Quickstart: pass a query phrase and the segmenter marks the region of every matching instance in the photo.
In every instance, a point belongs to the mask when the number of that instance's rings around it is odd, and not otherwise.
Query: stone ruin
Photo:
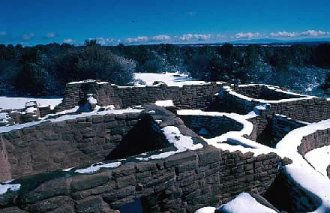
[[[311,150],[329,145],[330,124],[323,121],[330,118],[330,104],[326,99],[287,92],[277,87],[265,85],[230,85],[214,82],[178,87],[170,87],[165,84],[139,87],[122,87],[103,82],[90,80],[67,84],[65,95],[61,104],[51,111],[45,114],[45,118],[0,128],[0,212],[133,212],[175,212],[193,212],[205,206],[217,206],[226,203],[242,192],[249,192],[277,211],[300,212],[314,211],[322,206],[323,201],[296,179],[284,171],[286,166],[296,161],[289,155],[282,155],[276,147],[280,146],[292,132],[319,123],[324,127],[305,134],[292,151],[303,157]],[[92,97],[93,108],[82,113],[73,113],[83,99],[86,104],[86,97]]]

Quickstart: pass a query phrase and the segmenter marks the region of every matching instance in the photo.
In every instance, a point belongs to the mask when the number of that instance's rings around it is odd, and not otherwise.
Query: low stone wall
[[[243,191],[263,194],[273,182],[278,171],[279,156],[273,153],[260,155],[254,157],[252,153],[246,153],[222,151],[211,146],[205,146],[203,149],[176,154],[162,160],[152,160],[148,162],[129,162],[117,168],[102,170],[94,174],[79,174],[71,172],[65,172],[55,175],[49,175],[52,179],[47,179],[32,187],[27,180],[16,180],[22,183],[22,191],[6,193],[0,200],[0,206],[1,212],[11,212],[16,209],[22,212],[112,212],[119,210],[125,205],[137,201],[141,203],[144,211],[149,212],[193,212],[197,209],[204,206],[214,206],[226,202]],[[37,176],[29,181],[38,180]]]
[[[265,85],[247,85],[245,86],[238,86],[234,87],[234,91],[240,94],[247,96],[251,98],[257,99],[274,100],[286,99],[293,98],[298,98],[301,96],[286,93],[280,92],[269,88]]]
[[[316,98],[295,100],[294,101],[288,100],[284,102],[270,103],[270,107],[267,111],[268,114],[281,114],[294,119],[309,122],[315,122],[323,120],[330,118],[330,101],[327,101],[327,99],[320,98]],[[225,90],[221,90],[220,95],[218,100],[219,102],[217,111],[234,112],[241,114],[245,114],[253,110],[254,107],[260,105],[264,105],[265,103],[258,101],[253,100],[251,101],[242,98],[231,94]]]
[[[272,115],[265,111],[261,111],[261,115],[254,118],[249,119],[250,122],[253,123],[253,129],[252,133],[247,137],[250,139],[256,141],[267,146],[275,148],[277,143],[283,138],[286,134],[295,129],[307,125],[304,123],[284,116],[278,115]]]
[[[230,131],[238,131],[242,129],[243,125],[240,123],[232,119],[225,116],[219,117],[208,116],[184,115],[179,115],[179,116],[184,122],[186,126],[187,126],[198,134],[206,138],[212,138],[223,134]],[[208,132],[203,132],[203,131],[207,131]]]
[[[274,115],[272,118],[271,127],[272,125],[272,134],[275,145],[276,144],[287,134],[292,130],[308,125],[304,123],[290,118],[279,115]]]
[[[79,101],[87,94],[93,94],[97,100],[99,105],[105,106],[106,105],[113,105],[119,108],[124,108],[137,105],[141,105],[149,103],[153,103],[158,100],[172,100],[177,107],[182,108],[206,108],[214,100],[214,96],[219,90],[222,85],[214,82],[212,83],[207,83],[200,85],[185,85],[182,87],[170,87],[164,84],[157,86],[135,87],[122,87],[105,83],[104,84],[92,81],[93,82],[71,84],[67,84],[64,97],[62,102],[56,109],[56,111],[73,108],[75,106],[77,106]]]
[[[253,124],[253,129],[251,133],[247,138],[254,141],[258,141],[258,137],[259,139],[260,135],[262,135],[265,130],[269,125],[268,123],[271,118],[272,117],[263,116],[259,116],[252,118],[251,118],[247,120]]]
[[[325,129],[327,130],[319,130],[315,132],[314,133],[304,137],[303,138],[300,145],[297,147],[299,153],[303,156],[308,152],[314,149],[319,148],[330,145],[330,136],[329,138],[330,133],[330,129]]]
[[[107,155],[112,151],[127,133],[137,122],[140,113],[117,114],[119,115],[110,114],[102,116],[100,115],[94,115],[90,117],[77,118],[58,122],[47,122],[30,127],[8,132],[0,133],[1,144],[0,153],[0,162],[1,168],[7,168],[3,165],[10,165],[9,171],[1,170],[0,175],[0,180],[5,180],[38,173],[88,164],[104,160]]]
[[[0,136],[0,168],[0,181],[3,180],[10,180],[11,178],[10,165],[8,159],[7,151],[5,146],[4,145],[3,141]]]

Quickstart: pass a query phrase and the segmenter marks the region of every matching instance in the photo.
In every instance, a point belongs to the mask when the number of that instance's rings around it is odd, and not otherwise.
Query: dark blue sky
[[[228,1],[214,0],[27,0],[0,0],[1,4],[0,23],[0,43],[22,43],[27,45],[32,44],[56,42],[81,43],[86,39],[97,38],[101,44],[116,44],[120,42],[128,44],[141,43],[182,43],[227,41],[243,39],[254,39],[263,38],[286,39],[321,38],[330,37],[330,0],[232,0]]]

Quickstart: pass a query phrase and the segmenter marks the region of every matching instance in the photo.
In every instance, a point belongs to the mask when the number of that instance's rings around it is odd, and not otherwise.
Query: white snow
[[[97,100],[94,98],[92,94],[88,94],[87,96],[88,96],[87,100],[90,104],[95,105],[97,104]]]
[[[214,213],[216,209],[215,207],[204,207],[202,208],[201,208],[195,211],[195,213]]]
[[[177,72],[173,73],[165,72],[167,73],[135,73],[134,78],[136,80],[141,80],[145,82],[147,86],[152,86],[155,81],[161,81],[168,85],[169,86],[176,86],[181,87],[184,85],[197,85],[208,84],[207,82],[203,81],[195,81],[190,77],[188,75]]]
[[[230,94],[244,100],[251,102],[251,101],[255,101],[261,103],[266,103],[264,104],[271,103],[280,103],[296,101],[301,100],[306,100],[316,98],[313,96],[307,96],[294,93],[278,89],[275,87],[270,86],[268,85],[264,85],[266,86],[270,89],[274,90],[278,92],[281,92],[293,95],[299,96],[299,97],[276,100],[273,100],[257,99],[246,96],[235,91],[229,86],[224,86],[223,89]],[[246,86],[244,85],[239,85],[242,86]]]
[[[237,196],[237,197],[226,204],[220,206],[219,208],[222,212],[231,213],[244,213],[248,212],[259,213],[276,213],[276,211],[265,206],[256,201],[257,200],[250,195],[251,194],[246,193],[242,193]]]
[[[154,103],[158,106],[165,107],[170,107],[174,106],[173,100],[159,100]]]
[[[162,130],[165,136],[170,143],[172,143],[177,150],[175,151],[171,151],[165,152],[158,154],[152,155],[148,157],[139,157],[135,158],[138,160],[145,161],[152,159],[163,159],[168,157],[174,154],[183,152],[189,150],[193,150],[200,149],[204,146],[201,144],[194,144],[192,139],[190,136],[186,136],[182,135],[180,131],[177,127],[173,126],[167,126],[162,129]]]
[[[37,112],[37,108],[33,107],[29,107],[27,108],[26,108],[25,112],[30,114],[34,114],[33,113]]]
[[[199,149],[203,147],[202,144],[193,144],[193,141],[191,137],[182,135],[180,131],[177,127],[173,126],[167,126],[162,129],[162,130],[164,133],[164,134],[169,142],[174,144],[174,145],[178,150],[179,151],[194,150]]]
[[[80,173],[87,174],[85,173],[89,174],[94,173],[101,169],[102,168],[115,168],[120,166],[121,164],[121,162],[115,162],[104,164],[106,163],[100,162],[98,163],[92,164],[91,166],[83,169],[79,169],[75,170],[76,173]]]
[[[76,106],[70,109],[65,110],[58,112],[55,114],[48,114],[44,117],[45,119],[52,116],[57,115],[61,115],[73,113],[77,112],[77,111],[79,108],[79,106]]]
[[[72,168],[63,169],[62,171],[63,171],[67,172],[72,170],[74,167],[70,167]]]
[[[317,131],[318,130],[322,130],[329,129],[330,127],[330,119],[326,120],[325,120],[318,122],[309,124],[309,125],[299,128],[293,130],[286,135],[276,146],[276,148],[283,151],[287,150],[290,153],[294,151],[298,152],[297,151],[297,148],[300,144],[303,137],[311,134]]]
[[[19,184],[11,184],[8,182],[4,183],[0,183],[0,195],[5,194],[8,190],[13,191],[18,191],[20,189],[21,185]]]
[[[8,113],[2,112],[0,112],[0,124],[2,125],[6,125],[8,122],[9,117]]]
[[[94,83],[94,82],[98,84],[108,84],[108,82],[103,82],[98,80],[88,79],[87,80],[79,81],[71,82],[67,84],[74,84],[89,83]]]
[[[192,115],[207,116],[222,117],[224,116],[232,119],[242,124],[244,129],[237,131],[230,131],[219,136],[212,138],[203,138],[208,144],[220,149],[232,151],[236,151],[238,150],[242,152],[242,153],[251,152],[257,155],[265,153],[274,152],[274,149],[268,147],[243,137],[245,135],[251,135],[253,128],[253,124],[245,119],[247,119],[258,115],[254,112],[250,113],[246,115],[241,115],[234,113],[207,112],[199,110],[178,110],[177,113],[179,115]],[[227,141],[234,145],[226,143]]]
[[[89,117],[93,115],[97,115],[116,114],[135,113],[139,113],[143,110],[142,109],[138,109],[126,108],[128,109],[109,110],[97,112],[99,111],[95,110],[91,112],[81,113],[82,114],[65,115],[61,116],[61,117],[49,119],[44,119],[39,121],[35,121],[26,123],[9,126],[0,127],[0,133],[3,132],[8,132],[16,129],[20,129],[33,126],[46,122],[58,122],[68,120],[70,120],[83,117]]]
[[[330,146],[323,146],[325,147],[318,148],[311,151],[305,154],[305,159],[318,171],[325,176],[327,176],[327,168],[330,164]]]
[[[308,125],[294,130],[290,132],[276,145],[277,153],[282,157],[286,156],[293,160],[293,163],[285,166],[285,171],[295,182],[299,184],[301,188],[305,189],[321,199],[323,204],[313,212],[326,212],[326,208],[330,209],[330,179],[317,171],[298,153],[297,148],[300,144],[303,137],[311,134],[319,130],[324,130],[330,128],[330,119],[315,123],[312,123]]]
[[[18,97],[12,97],[0,96],[0,109],[20,109],[25,108],[25,104],[28,102],[32,101],[36,101],[40,106],[49,105],[53,107],[61,103],[62,102],[62,98],[52,98],[54,99],[48,98],[36,98]]]

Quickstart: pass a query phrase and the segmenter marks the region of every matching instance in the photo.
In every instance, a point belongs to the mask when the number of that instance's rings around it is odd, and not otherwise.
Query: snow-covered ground
[[[20,189],[21,185],[19,184],[12,184],[10,183],[14,180],[9,180],[11,181],[8,181],[4,183],[0,183],[0,195],[4,194],[5,193],[8,191],[18,191]]]
[[[219,210],[221,210],[221,212],[228,213],[244,213],[248,212],[259,213],[275,213],[277,212],[261,204],[254,198],[249,194],[247,193],[242,193],[237,196],[237,197],[226,204],[223,205],[219,207]],[[246,210],[249,209],[248,211]]]
[[[0,96],[0,110],[3,109],[20,109],[25,108],[25,104],[28,102],[32,101],[36,101],[38,105],[43,106],[47,106],[49,105],[53,107],[61,103],[62,99],[63,98],[38,98],[18,97],[12,97]]]
[[[179,115],[194,115],[203,116],[222,117],[226,117],[234,120],[239,123],[243,125],[242,129],[238,131],[230,131],[221,135],[217,136],[213,138],[203,138],[208,144],[220,149],[224,150],[228,150],[232,152],[237,151],[241,151],[242,153],[251,152],[256,155],[269,153],[275,151],[273,149],[244,137],[244,135],[250,135],[253,130],[253,124],[246,119],[252,118],[258,116],[260,110],[264,110],[265,108],[263,105],[255,107],[254,111],[251,112],[245,115],[241,115],[234,113],[207,112],[200,110],[178,110],[177,113]],[[231,144],[226,143],[230,142]]]
[[[327,212],[330,208],[330,179],[317,171],[298,153],[297,148],[300,144],[303,138],[304,137],[313,133],[319,130],[324,130],[330,128],[330,119],[318,122],[309,124],[309,125],[296,129],[290,132],[276,145],[276,149],[277,153],[283,157],[286,156],[292,159],[293,163],[285,166],[285,172],[302,188],[309,192],[313,193],[317,197],[322,200],[322,205],[317,208],[314,212]]]
[[[207,82],[201,81],[195,81],[187,75],[186,74],[178,73],[171,73],[165,72],[167,73],[135,73],[134,79],[137,80],[141,80],[145,82],[147,86],[151,86],[156,81],[160,81],[165,83],[169,86],[178,86],[180,87],[184,85],[197,85],[204,84]]]
[[[318,148],[311,151],[305,154],[305,157],[308,162],[318,171],[325,176],[327,176],[327,168],[330,164],[330,146],[323,146],[325,147]]]
[[[221,149],[233,151],[238,150],[244,153],[248,150],[256,154],[275,152],[283,158],[286,157],[292,159],[293,163],[285,166],[284,170],[287,174],[295,182],[303,189],[314,194],[317,197],[322,200],[322,204],[313,212],[318,213],[329,212],[330,206],[330,180],[326,174],[326,168],[330,163],[330,146],[314,150],[306,154],[307,158],[316,169],[316,170],[298,153],[297,148],[300,145],[302,138],[319,130],[330,129],[330,119],[314,123],[310,123],[303,127],[295,129],[287,134],[277,145],[275,149],[270,148],[258,143],[242,137],[245,134],[249,135],[251,132],[251,125],[246,119],[253,116],[254,113],[257,115],[258,113],[253,112],[246,115],[239,115],[232,113],[205,112],[198,110],[179,110],[178,114],[184,115],[215,116],[227,116],[239,122],[245,127],[240,131],[232,131],[211,139],[205,139],[209,144]],[[250,201],[246,203],[247,199],[244,195],[245,198],[239,202],[245,205],[236,204],[237,200],[231,205],[233,208],[228,208],[228,212],[245,212],[246,208],[251,208],[254,204]],[[222,142],[225,141],[232,141],[236,141],[238,146],[233,146]],[[196,212],[211,212],[213,208],[209,207],[209,208],[200,209]],[[264,107],[255,107],[261,109]],[[236,208],[237,206],[241,206],[241,208]],[[260,211],[264,213],[269,211]]]

